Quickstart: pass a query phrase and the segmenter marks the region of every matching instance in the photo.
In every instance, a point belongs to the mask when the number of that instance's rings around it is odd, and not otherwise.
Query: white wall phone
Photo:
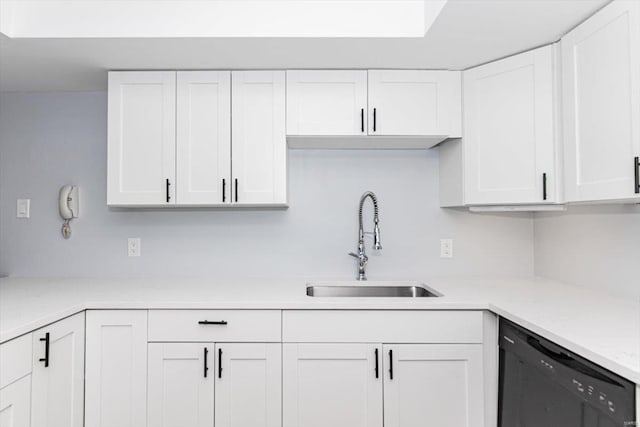
[[[62,234],[65,239],[71,238],[71,231],[69,223],[71,219],[78,217],[79,209],[79,190],[77,186],[69,185],[65,185],[60,189],[59,198],[59,208],[60,216],[65,220],[62,229]]]

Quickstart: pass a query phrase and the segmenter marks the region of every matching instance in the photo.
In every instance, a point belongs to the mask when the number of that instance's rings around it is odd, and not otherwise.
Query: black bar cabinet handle
[[[48,367],[49,365],[49,360],[50,340],[50,333],[48,332],[46,333],[45,334],[45,338],[40,338],[40,341],[44,341],[45,343],[45,357],[39,359],[40,362],[44,362],[44,367]]]
[[[390,361],[389,372],[390,380],[393,380],[393,351],[391,350],[389,350],[389,363]]]
[[[235,201],[237,204],[238,200],[238,180],[239,179],[235,178],[234,187],[235,185]]]
[[[218,351],[218,378],[221,378],[222,376],[222,353],[223,353],[221,348],[219,348]]]
[[[206,347],[204,347],[204,378],[207,378],[209,368],[208,367],[208,348]]]
[[[170,181],[167,177],[166,182],[166,202],[169,203],[171,198],[170,194],[170,190],[169,188],[171,184],[170,185]]]
[[[222,182],[222,202],[224,203],[226,200],[226,181],[223,177]]]
[[[201,320],[203,321],[199,321],[198,324],[203,325],[227,325],[228,323],[228,322],[224,320],[219,321],[215,321]]]
[[[373,132],[376,132],[377,118],[377,111],[375,107],[373,110]]]
[[[543,200],[547,200],[547,174],[545,173],[543,173]]]
[[[375,357],[375,378],[378,379],[379,377],[379,365],[378,354],[378,350],[377,347],[374,351]]]
[[[635,192],[636,194],[640,194],[640,157],[636,156],[634,159],[635,177]]]
[[[364,127],[364,108],[361,108],[361,116],[360,114],[361,122],[361,131],[363,134],[365,130]]]

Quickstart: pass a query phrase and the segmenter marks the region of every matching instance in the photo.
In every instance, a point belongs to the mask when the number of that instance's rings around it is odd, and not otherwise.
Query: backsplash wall
[[[535,271],[537,275],[583,286],[599,289],[616,295],[640,299],[640,204],[628,205],[570,206],[566,213],[536,213],[534,221],[535,239]]]
[[[318,277],[354,279],[357,263],[346,253],[357,249],[357,200],[366,189],[378,193],[383,250],[374,255],[367,241],[369,279],[490,276],[527,276],[533,274],[533,217],[528,214],[473,214],[466,211],[438,208],[438,151],[353,151],[289,150],[289,210],[223,210],[219,209],[181,210],[110,210],[106,205],[106,93],[3,93],[0,97],[0,273],[16,276],[158,277],[163,276],[268,277]],[[71,222],[73,235],[69,241],[61,238],[57,201],[60,186],[70,183],[80,185],[80,218]],[[31,219],[16,219],[16,198],[31,198]],[[439,256],[439,238],[454,238],[454,258],[442,260]],[[127,237],[141,237],[141,258],[127,258]],[[369,205],[365,224],[371,225]]]

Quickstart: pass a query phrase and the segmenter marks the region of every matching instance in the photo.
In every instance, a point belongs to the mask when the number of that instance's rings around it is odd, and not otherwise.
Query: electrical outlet
[[[453,240],[451,239],[441,239],[440,242],[440,257],[443,258],[453,258]]]
[[[16,217],[19,218],[30,218],[30,199],[17,199],[17,212]]]
[[[139,257],[141,254],[141,239],[139,238],[128,238],[128,256],[131,257]]]

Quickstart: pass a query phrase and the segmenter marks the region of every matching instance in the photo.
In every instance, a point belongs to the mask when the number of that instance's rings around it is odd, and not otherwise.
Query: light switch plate
[[[141,254],[141,239],[139,238],[128,238],[128,256],[131,257],[139,257]]]
[[[16,217],[19,218],[30,218],[30,199],[17,199],[17,213]]]

